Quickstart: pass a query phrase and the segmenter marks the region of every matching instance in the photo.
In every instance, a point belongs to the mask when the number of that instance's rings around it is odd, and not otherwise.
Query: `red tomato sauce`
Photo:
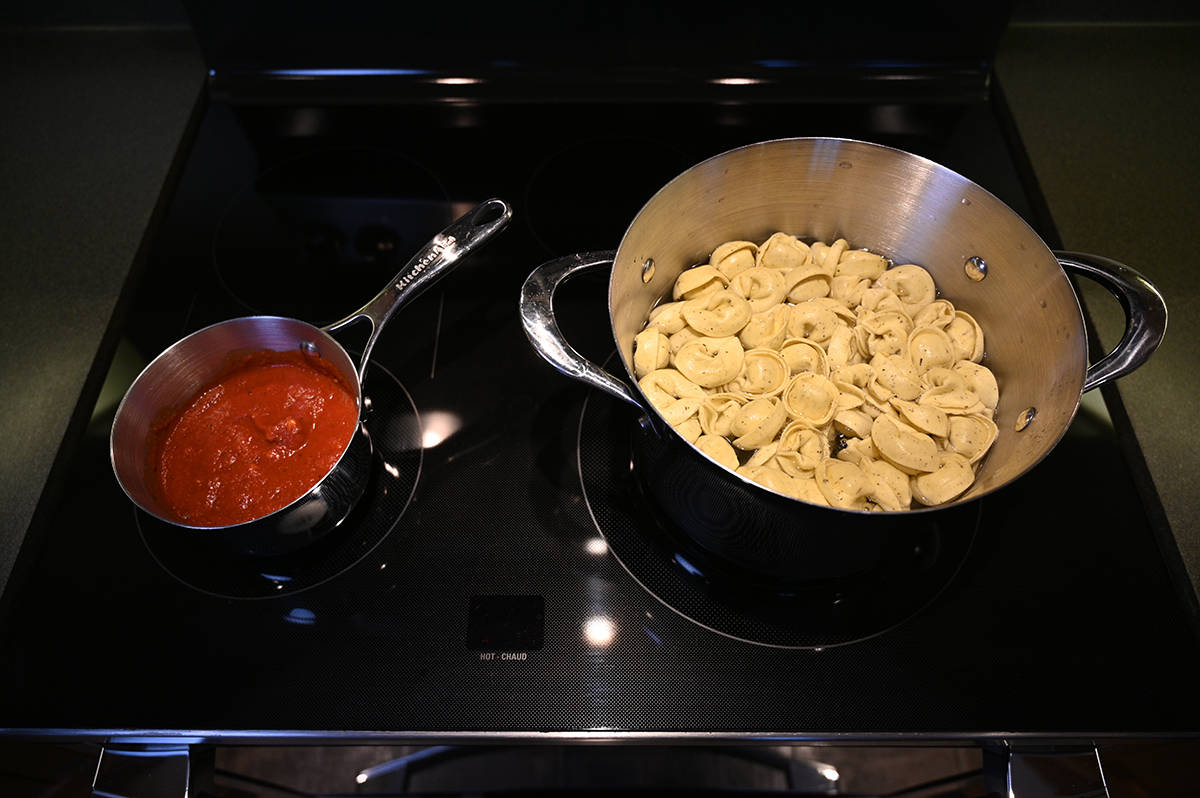
[[[329,472],[352,438],[359,418],[356,397],[325,360],[298,352],[261,352],[242,353],[232,359],[217,379],[166,420],[152,435],[150,461],[161,497],[179,521],[194,526],[223,526],[248,521],[280,509],[303,495]]]

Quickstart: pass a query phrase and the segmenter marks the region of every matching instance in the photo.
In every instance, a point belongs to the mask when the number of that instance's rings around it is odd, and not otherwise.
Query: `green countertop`
[[[127,277],[136,266],[147,231],[161,210],[171,170],[204,84],[206,70],[190,31],[106,30],[0,31],[0,255],[3,273],[0,301],[0,462],[0,586],[6,582],[60,448],[82,393],[104,375],[92,369]]]
[[[1194,121],[1200,117],[1200,25],[1044,25],[1011,26],[1003,38],[996,65],[996,76],[1007,99],[1064,248],[1107,256],[1141,271],[1164,295],[1170,316],[1163,344],[1145,366],[1115,384],[1140,448],[1151,485],[1159,500],[1195,593],[1200,596],[1200,428],[1200,359],[1195,342],[1200,339],[1200,286],[1193,263],[1198,248],[1192,238],[1200,224],[1200,145]],[[1086,282],[1080,288],[1102,344],[1111,348],[1125,329],[1121,307],[1102,289]]]

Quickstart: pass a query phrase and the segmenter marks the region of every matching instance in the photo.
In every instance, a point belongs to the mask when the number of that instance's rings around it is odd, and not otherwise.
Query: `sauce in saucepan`
[[[355,395],[326,360],[299,352],[254,351],[233,356],[217,378],[157,427],[151,437],[150,460],[156,490],[179,522],[194,526],[222,526],[244,522],[275,512],[301,497],[327,474],[340,457],[354,433],[359,418]]]

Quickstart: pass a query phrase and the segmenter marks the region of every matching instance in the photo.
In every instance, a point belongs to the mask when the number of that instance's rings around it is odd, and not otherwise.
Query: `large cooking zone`
[[[531,40],[582,21],[584,11],[562,10],[510,40],[484,40],[491,17],[461,27],[462,50],[403,34],[404,53],[380,49],[383,33],[328,26],[326,52],[298,34],[258,47],[264,23],[220,6],[191,10],[210,73],[163,209],[111,324],[102,386],[91,398],[8,585],[0,633],[0,722],[13,737],[105,743],[565,743],[918,744],[980,746],[995,776],[1018,750],[1051,742],[1074,757],[1106,738],[1190,737],[1200,716],[1200,639],[1170,552],[1122,449],[1124,414],[1109,414],[1099,390],[1081,394],[1088,320],[1075,305],[1070,285],[1093,279],[1076,266],[1068,279],[1045,249],[1060,245],[1004,99],[992,81],[990,55],[1007,17],[940,20],[967,35],[915,37],[928,57],[907,59],[878,19],[853,57],[824,43],[796,55],[767,30],[768,10],[747,10],[765,36],[702,58],[654,14],[614,8],[612,20],[641,21],[641,33],[589,61],[580,51],[592,33],[537,51]],[[977,317],[995,346],[982,354],[1000,381],[999,437],[969,502],[897,515],[813,508],[723,471],[618,393],[639,395],[618,351],[631,292],[701,260],[735,228],[677,211],[695,252],[647,265],[631,223],[661,187],[710,158],[750,144],[804,138],[806,180],[836,183],[795,200],[788,232],[806,240],[874,230],[904,263],[927,252],[941,294]],[[404,286],[452,248],[442,230],[494,197],[512,216],[403,303],[374,336],[360,379],[364,450],[340,518],[312,532],[332,493],[267,527],[205,531],[177,522],[113,473],[149,469],[137,440],[162,419],[145,405],[137,439],[112,433],[122,400],[146,365],[186,335],[235,317],[288,317],[322,328],[351,314],[388,286]],[[530,313],[535,269],[592,263],[555,287],[551,317],[580,360],[624,384],[611,390],[554,369]],[[749,187],[713,170],[696,177],[697,204],[742,203],[746,237],[761,242],[771,231],[756,198],[775,196],[760,172]],[[1152,287],[1135,273],[1117,272],[1140,326],[1127,366],[1151,357],[1165,320]],[[983,204],[1029,232],[1020,247],[962,244],[988,223]],[[896,149],[931,167],[896,176],[854,141]],[[368,342],[369,324],[331,332],[347,353],[351,383]],[[313,34],[321,21],[304,6],[290,25]],[[988,482],[986,469],[1023,456],[1027,464]],[[1065,299],[1066,316],[1046,318],[1047,297]],[[948,232],[951,214],[965,214],[967,232]],[[877,189],[912,201],[869,202]],[[771,174],[801,169],[784,154]],[[696,38],[710,46],[718,33],[701,25]],[[819,230],[800,221],[807,202]]]

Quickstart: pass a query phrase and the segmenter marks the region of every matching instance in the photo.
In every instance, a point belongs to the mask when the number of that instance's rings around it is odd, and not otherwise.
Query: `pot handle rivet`
[[[979,282],[986,278],[988,271],[988,266],[984,259],[978,256],[972,256],[965,261],[964,270],[968,278],[975,282]]]
[[[642,280],[644,284],[648,284],[653,278],[655,271],[655,266],[653,258],[647,258],[642,267]]]
[[[1014,428],[1018,432],[1024,431],[1034,419],[1037,413],[1036,407],[1030,407],[1019,414]]]

